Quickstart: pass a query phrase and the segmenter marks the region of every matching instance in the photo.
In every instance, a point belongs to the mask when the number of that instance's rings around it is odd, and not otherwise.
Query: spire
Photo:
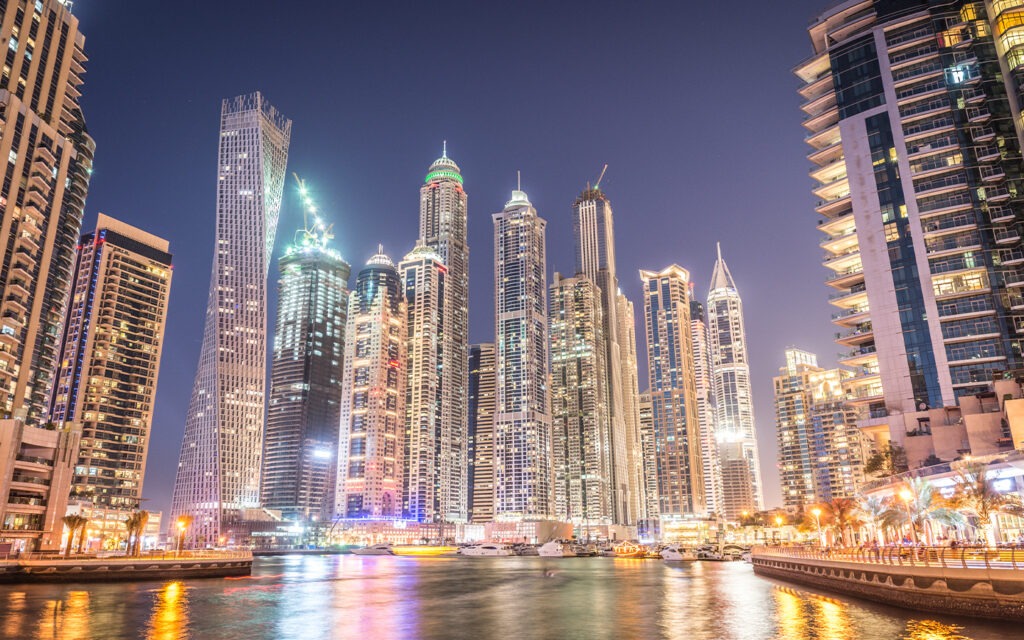
[[[714,266],[711,280],[710,291],[722,289],[730,289],[735,291],[736,287],[732,276],[722,256],[720,243],[716,243],[717,259]]]
[[[446,140],[443,140],[443,149],[442,158],[447,158],[446,145]]]
[[[511,199],[505,204],[505,209],[509,209],[510,207],[527,206],[532,206],[526,193],[521,190],[521,172],[517,169],[517,186],[516,190],[513,190]]]
[[[432,182],[449,181],[454,181],[462,185],[463,181],[460,169],[456,163],[447,156],[447,141],[443,139],[442,152],[442,156],[433,162],[428,169],[428,172],[425,179],[425,185]]]

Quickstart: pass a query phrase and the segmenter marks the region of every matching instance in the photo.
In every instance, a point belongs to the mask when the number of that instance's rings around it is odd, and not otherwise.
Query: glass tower
[[[292,124],[258,93],[227,99],[222,102],[217,174],[216,241],[202,346],[187,417],[172,501],[172,519],[184,514],[193,518],[185,534],[194,543],[218,543],[225,522],[242,517],[244,510],[259,507],[265,399],[267,319],[266,304],[269,266],[280,210]]]
[[[485,523],[493,520],[494,508],[494,475],[493,452],[495,397],[495,353],[494,342],[471,345],[470,356],[469,399],[469,495],[471,499],[471,521],[475,523]]]

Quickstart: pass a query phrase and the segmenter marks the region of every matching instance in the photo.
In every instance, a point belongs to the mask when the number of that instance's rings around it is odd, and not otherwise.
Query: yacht
[[[357,555],[394,555],[391,543],[383,543],[354,549],[350,553]]]
[[[644,546],[629,542],[623,542],[614,546],[614,557],[621,558],[643,558],[647,555],[647,550]]]
[[[480,543],[460,548],[458,554],[463,556],[472,557],[487,557],[510,556],[517,555],[509,546],[498,543]]]
[[[538,555],[542,557],[575,557],[577,554],[569,544],[559,541],[551,541],[542,545],[538,551]]]
[[[672,545],[665,548],[660,551],[661,558],[666,561],[673,562],[680,561],[684,562],[695,561],[699,558],[695,552],[680,545]]]

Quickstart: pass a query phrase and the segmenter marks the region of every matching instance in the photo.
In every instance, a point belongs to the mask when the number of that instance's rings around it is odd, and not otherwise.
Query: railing
[[[835,548],[803,546],[766,546],[754,548],[754,555],[787,558],[858,563],[874,565],[899,566],[911,566],[971,569],[1024,569],[1024,549],[1016,546],[994,548],[967,546],[959,547],[901,546]]]
[[[172,550],[148,552],[138,556],[82,554],[73,554],[66,558],[63,553],[53,552],[40,552],[10,553],[0,554],[0,560],[7,561],[66,561],[77,564],[87,562],[91,564],[96,563],[132,563],[154,561],[206,559],[243,560],[252,558],[252,551],[247,550],[225,550],[221,551],[205,550],[184,550],[179,553]]]

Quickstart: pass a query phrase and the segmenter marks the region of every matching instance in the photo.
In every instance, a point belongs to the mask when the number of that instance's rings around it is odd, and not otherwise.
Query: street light
[[[775,535],[775,540],[779,540],[781,537],[780,533],[783,520],[781,516],[776,516],[775,519],[776,528]]]
[[[180,555],[182,549],[186,527],[188,527],[184,517],[180,517],[177,521],[178,535],[177,554]]]
[[[812,513],[816,522],[818,537],[819,547],[823,546],[822,541],[822,536],[820,522],[820,516],[822,512],[820,508],[813,508]]]
[[[914,528],[913,517],[910,507],[910,502],[913,498],[913,493],[908,489],[904,488],[899,492],[899,496],[904,502],[908,517],[908,524],[911,531],[914,543],[917,544],[918,540],[915,527]]]

